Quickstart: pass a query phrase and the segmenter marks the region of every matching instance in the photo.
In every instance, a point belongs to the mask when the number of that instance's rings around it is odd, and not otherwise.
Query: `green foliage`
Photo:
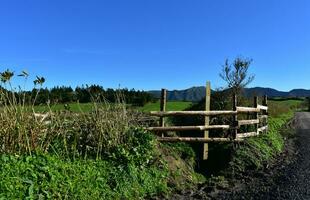
[[[189,144],[181,142],[176,142],[178,143],[164,143],[162,144],[163,148],[166,148],[170,153],[176,157],[179,157],[186,161],[192,166],[196,165],[195,164],[195,161],[196,155],[193,149]]]
[[[226,59],[225,63],[223,66],[222,73],[220,73],[220,77],[227,83],[227,87],[232,90],[232,93],[237,95],[239,96],[243,88],[244,88],[250,83],[254,80],[255,76],[253,75],[249,75],[248,72],[251,62],[252,64],[252,59],[248,59],[240,57],[237,57],[232,64],[230,64],[228,59]]]
[[[200,174],[195,172],[196,163],[197,159],[196,155],[194,151],[190,145],[186,143],[178,142],[180,143],[164,143],[160,144],[161,154],[166,162],[167,162],[167,166],[169,171],[169,178],[168,185],[176,191],[182,191],[192,189],[198,185],[204,183],[206,180],[204,176]]]
[[[2,81],[0,91],[0,148],[0,199],[138,199],[168,192],[168,170],[157,149],[156,139],[149,133],[138,127],[139,117],[136,112],[130,112],[120,95],[115,97],[116,102],[112,104],[104,98],[94,95],[90,112],[72,113],[69,105],[64,106],[64,110],[53,112],[48,104],[48,112],[44,114],[35,113],[35,103],[39,96],[42,89],[48,95],[50,91],[39,88],[35,88],[30,96],[31,103],[26,104],[27,92],[21,91],[17,92],[7,87],[11,85],[11,79],[14,74],[8,71],[1,74]],[[34,83],[41,88],[45,79],[38,76]],[[26,73],[21,76],[26,78]],[[68,98],[61,95],[62,99]]]
[[[230,164],[230,168],[237,173],[241,173],[248,169],[259,169],[263,167],[265,163],[271,160],[280,153],[282,152],[284,145],[284,140],[281,134],[281,127],[283,127],[292,116],[291,112],[280,116],[276,118],[269,118],[269,129],[268,134],[263,134],[257,137],[248,138],[244,144],[240,145],[234,153],[233,159]]]
[[[152,162],[156,154],[156,143],[155,136],[154,136],[150,134],[146,131],[140,128],[132,128],[127,131],[127,132],[124,138],[124,142],[118,146],[114,146],[114,148],[110,151],[112,152],[110,156],[114,161],[118,163],[122,163],[128,165],[128,164],[132,164],[141,168],[143,168],[148,165]]]
[[[0,199],[136,199],[167,192],[166,178],[167,174],[164,169],[160,170],[159,166],[152,166],[142,169],[132,164],[126,165],[116,165],[115,163],[103,160],[85,160],[81,159],[73,160],[63,160],[58,157],[45,154],[36,154],[31,156],[24,156],[2,155],[0,158]]]

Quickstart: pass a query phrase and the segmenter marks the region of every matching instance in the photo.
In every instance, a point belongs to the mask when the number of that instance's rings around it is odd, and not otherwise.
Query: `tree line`
[[[130,90],[126,88],[122,89],[110,89],[112,88],[104,89],[102,86],[96,85],[85,86],[79,86],[74,89],[69,86],[57,86],[50,89],[46,88],[35,88],[30,91],[25,91],[15,92],[16,99],[26,99],[26,102],[31,102],[35,100],[34,105],[46,104],[47,103],[55,104],[59,103],[61,104],[74,102],[87,103],[95,101],[107,101],[111,103],[114,103],[118,101],[124,101],[128,104],[135,106],[143,106],[147,103],[157,101],[150,93],[143,91],[132,89]],[[3,90],[5,88],[0,88]]]

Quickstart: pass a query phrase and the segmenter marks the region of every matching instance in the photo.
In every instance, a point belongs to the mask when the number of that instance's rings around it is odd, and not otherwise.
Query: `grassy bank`
[[[140,199],[167,195],[173,189],[181,190],[187,186],[196,184],[200,179],[194,172],[195,156],[187,147],[186,153],[181,148],[159,144],[153,134],[146,131],[140,127],[140,116],[136,111],[128,110],[121,94],[117,97],[118,101],[112,104],[107,102],[93,102],[89,104],[75,104],[50,106],[34,106],[37,95],[30,99],[26,99],[23,91],[13,91],[10,80],[15,73],[8,71],[1,73],[0,104],[0,188],[0,199]],[[35,82],[39,92],[45,78],[39,78]],[[35,112],[44,112],[44,115],[39,115]]]
[[[173,191],[181,191],[196,187],[198,183],[203,183],[205,179],[202,175],[195,173],[194,169],[196,164],[195,153],[188,145],[183,143],[170,145],[158,143],[153,135],[142,130],[136,129],[128,131],[127,136],[123,143],[105,153],[105,156],[98,159],[82,156],[70,157],[66,154],[60,155],[61,150],[57,149],[50,152],[46,152],[34,151],[29,154],[27,152],[19,154],[15,153],[2,153],[0,157],[0,199],[111,199],[139,199],[150,198],[154,196],[168,196]]]
[[[275,158],[283,151],[284,145],[284,137],[282,133],[283,128],[287,123],[293,116],[293,112],[291,112],[275,117],[271,117],[269,120],[269,127],[268,134],[263,134],[258,137],[249,138],[242,144],[238,146],[233,154],[232,160],[230,163],[230,170],[238,174],[245,172],[247,170],[254,170],[263,168],[267,163],[272,161]]]
[[[232,160],[229,165],[230,167],[229,169],[237,174],[241,174],[247,170],[260,169],[264,167],[268,162],[272,162],[283,150],[285,141],[286,133],[285,125],[293,118],[294,112],[299,110],[303,110],[305,105],[303,104],[304,100],[289,100],[281,101],[276,100],[272,101],[269,101],[269,118],[268,123],[269,127],[268,134],[263,134],[258,137],[249,138],[242,144],[238,145],[232,156]]]
[[[165,162],[161,157],[157,148],[158,144],[152,135],[139,129],[129,130],[123,139],[123,143],[119,143],[117,147],[113,147],[96,159],[92,155],[90,150],[88,157],[80,152],[79,156],[72,154],[66,154],[64,151],[69,145],[54,144],[50,151],[43,152],[38,149],[34,149],[30,152],[1,153],[0,161],[0,198],[7,199],[44,199],[48,198],[57,199],[135,199],[154,196],[160,194],[167,194],[169,190],[167,185],[170,173]],[[62,152],[60,148],[64,149]]]
[[[3,199],[137,199],[155,195],[159,193],[167,193],[167,187],[166,178],[168,174],[166,169],[161,169],[157,166],[142,167],[132,164],[121,165],[117,163],[106,160],[87,160],[83,159],[67,160],[61,159],[55,155],[45,154],[35,154],[30,156],[22,155],[23,156],[6,155],[2,155],[0,159],[0,198]]]

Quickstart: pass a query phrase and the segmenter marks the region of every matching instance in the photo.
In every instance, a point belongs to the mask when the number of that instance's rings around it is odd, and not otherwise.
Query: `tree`
[[[244,88],[253,81],[255,77],[254,75],[250,75],[248,74],[248,70],[252,61],[252,59],[245,59],[241,57],[237,57],[232,64],[230,64],[228,59],[226,59],[225,63],[223,66],[222,72],[219,74],[222,79],[228,84],[228,88],[232,91],[233,94],[240,95],[243,89]]]

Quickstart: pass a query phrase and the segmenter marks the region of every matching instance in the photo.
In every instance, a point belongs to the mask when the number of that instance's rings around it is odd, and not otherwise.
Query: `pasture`
[[[90,112],[94,107],[94,103],[70,103],[66,104],[53,104],[50,106],[42,105],[38,105],[34,107],[35,112],[42,113],[48,112],[50,111],[54,112],[59,111],[69,110],[76,113],[86,112]],[[168,102],[167,105],[167,110],[170,111],[181,111],[191,106],[193,104],[190,102],[174,101],[172,102]],[[160,102],[155,102],[157,103],[149,103],[142,107],[133,107],[129,104],[127,104],[127,107],[131,107],[139,111],[145,112],[154,111],[159,111],[160,107]]]
[[[269,106],[269,115],[272,116],[276,117],[281,115],[282,114],[290,112],[304,110],[306,109],[306,105],[304,104],[304,100],[280,100],[282,101],[276,100],[271,100],[268,102]]]
[[[39,105],[34,107],[35,112],[42,113],[49,112],[50,110],[53,112],[66,110],[66,108],[73,112],[78,113],[85,112],[89,112],[94,108],[94,104],[92,103],[68,103],[66,107],[66,104],[54,104],[49,107],[45,105]],[[275,116],[293,110],[301,110],[305,109],[303,103],[305,102],[302,100],[269,100],[268,103],[270,107],[269,113],[270,111],[271,116]],[[176,101],[168,101],[167,104],[167,111],[180,111],[184,110],[188,108],[193,104],[192,102]],[[159,111],[160,109],[160,101],[153,103],[147,103],[145,106],[141,107],[132,107],[135,109],[142,112]],[[127,107],[131,107],[131,105],[127,104]]]
[[[184,110],[192,105],[192,102],[174,101],[167,102],[167,108],[166,106],[167,111],[180,111]],[[155,103],[149,103],[147,104],[143,107],[138,108],[138,110],[145,112],[155,111],[159,111],[160,109],[160,103],[159,101]]]

